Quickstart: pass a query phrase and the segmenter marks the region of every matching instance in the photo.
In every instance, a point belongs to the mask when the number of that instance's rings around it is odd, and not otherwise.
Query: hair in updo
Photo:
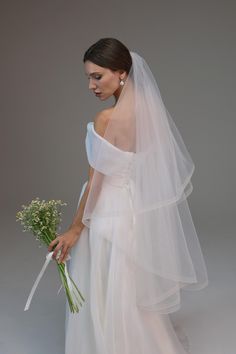
[[[128,76],[132,63],[132,58],[129,49],[120,41],[114,38],[102,38],[89,47],[86,51],[83,58],[83,62],[88,60],[99,66],[109,69],[113,71],[119,71],[117,70],[125,71]]]

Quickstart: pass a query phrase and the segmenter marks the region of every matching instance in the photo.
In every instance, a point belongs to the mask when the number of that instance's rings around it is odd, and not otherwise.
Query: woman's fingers
[[[68,245],[64,242],[66,241],[60,240],[54,250],[52,257],[55,259],[57,259],[58,256],[58,263],[65,260],[69,249]],[[57,254],[60,250],[60,254],[59,255]]]
[[[71,241],[71,235],[68,235],[64,234],[66,235],[61,235],[56,237],[49,245],[48,247],[48,251],[51,251],[55,244],[56,246],[53,251],[52,257],[54,258],[52,259],[57,259],[58,263],[64,262],[67,258],[69,253],[69,251],[73,244],[73,238]],[[69,240],[68,237],[69,236]],[[58,253],[59,251],[59,255]]]
[[[69,247],[66,245],[64,245],[60,256],[58,262],[60,263],[65,261],[69,252]]]
[[[57,245],[54,250],[52,257],[55,259],[57,256],[57,254],[61,247],[63,247],[63,240],[59,240]]]
[[[58,236],[57,238],[56,238],[52,241],[51,242],[48,247],[48,251],[52,251],[51,250],[55,244],[59,242]]]

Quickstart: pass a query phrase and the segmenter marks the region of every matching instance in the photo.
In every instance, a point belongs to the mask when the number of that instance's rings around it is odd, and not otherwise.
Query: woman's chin
[[[101,95],[98,96],[99,99],[103,101],[107,99],[107,97],[101,94]]]
[[[108,99],[113,96],[112,94],[110,95],[101,94],[96,96],[96,97],[102,101],[104,101]]]

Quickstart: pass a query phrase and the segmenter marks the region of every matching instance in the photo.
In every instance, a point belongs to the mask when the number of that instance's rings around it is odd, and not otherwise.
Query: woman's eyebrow
[[[86,76],[88,76],[96,74],[102,74],[98,72],[93,72],[89,74],[85,73]]]

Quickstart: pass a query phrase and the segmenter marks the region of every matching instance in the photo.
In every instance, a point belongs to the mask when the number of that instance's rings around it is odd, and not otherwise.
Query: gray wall
[[[235,35],[236,31],[235,2],[227,0],[175,1],[164,0],[128,1],[75,1],[50,0],[32,1],[2,0],[0,11],[0,40],[1,134],[0,138],[1,170],[0,196],[1,220],[1,250],[0,267],[8,272],[1,274],[1,318],[0,331],[5,339],[0,340],[0,353],[6,354],[10,343],[9,352],[26,354],[63,353],[62,326],[63,314],[59,313],[57,318],[58,328],[54,326],[59,303],[63,303],[62,297],[52,300],[52,292],[57,291],[59,284],[54,280],[55,268],[49,273],[38,291],[48,295],[48,308],[44,308],[46,300],[34,299],[33,309],[22,315],[22,311],[28,293],[45,257],[45,248],[37,252],[34,237],[22,233],[20,225],[15,223],[15,214],[22,206],[37,196],[47,199],[62,199],[69,204],[64,210],[62,229],[68,227],[75,212],[82,185],[87,178],[88,168],[84,142],[87,122],[92,121],[97,111],[112,104],[113,100],[102,102],[89,92],[82,59],[85,50],[99,38],[109,36],[118,38],[126,44],[130,50],[136,51],[146,59],[157,80],[163,99],[182,136],[195,163],[196,168],[192,181],[194,190],[189,199],[189,204],[205,255],[207,239],[206,230],[211,230],[212,244],[209,249],[215,246],[214,230],[221,230],[226,227],[234,228],[235,212],[235,138]],[[31,327],[30,338],[40,343],[37,331],[46,335],[45,318],[41,311],[45,311],[47,326],[52,329],[57,342],[45,341],[39,349],[30,350],[28,331]],[[41,326],[39,330],[34,321],[37,312],[41,314],[37,318]],[[18,335],[11,341],[9,333]],[[225,239],[225,232],[217,238]],[[210,272],[211,263],[207,263]]]
[[[132,50],[136,51],[146,59],[157,80],[164,101],[180,131],[196,165],[193,181],[194,191],[189,201],[193,213],[200,222],[229,218],[233,219],[235,210],[232,195],[234,189],[235,173],[234,155],[235,149],[235,120],[233,99],[235,95],[235,11],[235,5],[229,1],[206,1],[173,2],[169,1],[90,2],[70,1],[3,1],[1,13],[1,175],[1,207],[4,213],[14,213],[21,205],[36,196],[48,198],[62,198],[70,203],[65,214],[71,217],[77,202],[82,181],[87,178],[87,163],[84,145],[87,122],[93,120],[95,113],[99,110],[110,105],[112,101],[101,102],[89,92],[82,61],[83,54],[87,47],[103,36],[113,36],[121,40]]]

